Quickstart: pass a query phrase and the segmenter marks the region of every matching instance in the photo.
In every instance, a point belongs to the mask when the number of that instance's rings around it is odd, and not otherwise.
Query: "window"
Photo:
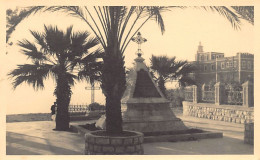
[[[229,62],[226,62],[226,67],[229,68]]]
[[[211,67],[212,70],[215,70],[215,65],[212,64]]]
[[[247,64],[248,69],[251,69],[251,62],[249,60]]]
[[[225,67],[225,62],[221,62],[221,69],[224,69]]]
[[[207,71],[207,67],[208,66],[204,65],[204,71]]]
[[[214,56],[213,54],[212,59],[215,59],[215,55]]]
[[[233,62],[230,62],[229,65],[231,67],[233,67]]]
[[[234,67],[238,66],[237,65],[237,61],[234,61]]]
[[[246,66],[246,61],[242,61],[242,68],[245,68]]]

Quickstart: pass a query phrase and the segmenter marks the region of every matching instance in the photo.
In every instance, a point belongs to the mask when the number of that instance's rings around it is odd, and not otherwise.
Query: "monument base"
[[[138,131],[143,133],[158,132],[164,132],[177,131],[186,130],[188,129],[183,123],[180,119],[174,119],[176,120],[166,121],[150,121],[144,122],[146,121],[141,122],[125,121],[123,123],[123,129],[125,130],[129,130]]]
[[[145,133],[152,132],[162,132],[177,131],[186,130],[188,129],[184,124],[181,119],[177,118],[174,114],[169,106],[169,103],[128,103],[126,104],[122,104],[123,122],[123,129],[126,130],[130,130],[137,131]]]

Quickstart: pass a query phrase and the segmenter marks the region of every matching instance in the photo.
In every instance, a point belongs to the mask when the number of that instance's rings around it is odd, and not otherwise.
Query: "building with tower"
[[[225,57],[224,53],[216,52],[204,52],[203,47],[200,42],[198,48],[196,55],[195,53],[195,61],[192,62],[197,69],[194,73],[191,74],[191,77],[195,80],[197,84],[200,84],[212,82],[237,82],[241,84],[250,79],[253,80],[254,76],[254,55],[249,53],[238,53],[234,56],[229,57]]]

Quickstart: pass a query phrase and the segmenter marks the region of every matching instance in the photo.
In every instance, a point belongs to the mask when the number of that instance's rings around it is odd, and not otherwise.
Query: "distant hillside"
[[[20,114],[6,115],[6,121],[7,123],[14,122],[22,122],[37,121],[50,121],[51,119],[51,114],[49,113],[31,113],[27,114]]]

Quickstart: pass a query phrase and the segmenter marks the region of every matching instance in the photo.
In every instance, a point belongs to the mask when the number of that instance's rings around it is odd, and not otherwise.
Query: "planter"
[[[144,153],[142,144],[144,138],[142,133],[133,131],[125,131],[123,132],[127,135],[119,136],[110,136],[104,135],[105,131],[101,130],[97,131],[94,131],[86,134],[85,137],[85,154],[88,155],[141,155]]]

